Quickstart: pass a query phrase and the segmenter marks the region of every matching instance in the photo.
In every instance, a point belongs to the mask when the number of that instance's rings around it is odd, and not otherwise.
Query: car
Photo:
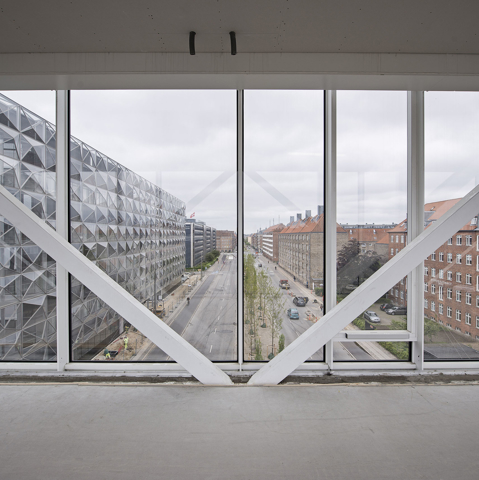
[[[309,299],[308,297],[294,297],[293,302],[296,306],[303,307],[308,303]]]
[[[299,319],[299,313],[297,309],[295,308],[291,308],[287,310],[287,316],[291,319]]]
[[[380,309],[381,311],[385,311],[394,307],[394,305],[389,303],[385,303],[381,305],[380,304]]]
[[[262,267],[262,264],[260,263],[259,262],[258,267]]]
[[[389,315],[406,315],[407,313],[407,308],[405,307],[401,307],[397,306],[390,309],[386,310],[386,313]]]
[[[380,317],[373,311],[365,311],[363,315],[363,318],[371,323],[380,323]]]

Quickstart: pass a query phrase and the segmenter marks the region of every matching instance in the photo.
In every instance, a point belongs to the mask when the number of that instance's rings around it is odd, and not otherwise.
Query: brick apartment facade
[[[296,280],[310,287],[323,285],[324,279],[324,214],[313,216],[302,220],[300,219],[290,224],[278,235],[279,239],[279,265],[287,271],[296,277]],[[337,252],[348,242],[348,234],[338,223],[337,228]]]
[[[424,316],[479,341],[479,245],[478,218],[475,217],[424,261],[424,299],[425,305]],[[428,203],[425,208],[425,222],[426,226],[437,220],[461,199],[454,199],[440,202]],[[390,232],[389,247],[389,254],[390,258],[398,253],[406,244],[407,222],[403,222]],[[406,283],[405,279],[390,290],[389,296],[394,303],[400,305],[406,305]]]

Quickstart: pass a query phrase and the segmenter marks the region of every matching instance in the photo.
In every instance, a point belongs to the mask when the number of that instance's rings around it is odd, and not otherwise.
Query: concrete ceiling
[[[478,33],[479,1],[475,0],[276,0],[166,0],[153,2],[149,0],[85,0],[81,1],[53,0],[18,0],[0,2],[2,25],[0,32],[0,53],[38,53],[155,52],[188,53],[188,31],[196,31],[196,53],[218,53],[230,51],[229,31],[236,31],[238,53],[423,53],[479,54],[479,37]]]

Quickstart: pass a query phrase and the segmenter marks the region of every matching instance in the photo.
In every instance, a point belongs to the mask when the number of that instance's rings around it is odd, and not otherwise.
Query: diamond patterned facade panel
[[[141,302],[153,299],[155,285],[157,294],[166,292],[179,282],[185,267],[185,203],[77,139],[70,137],[71,241],[74,246]],[[0,216],[0,361],[54,361],[56,357],[56,311],[55,262],[4,218]],[[51,124],[0,94],[0,183],[55,229],[56,184],[55,169],[55,127]],[[88,360],[123,330],[124,320],[72,276],[71,293],[71,326],[72,360]]]

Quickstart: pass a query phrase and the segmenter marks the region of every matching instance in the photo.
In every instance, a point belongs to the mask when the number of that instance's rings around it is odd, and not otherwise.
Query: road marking
[[[209,353],[211,353],[213,345],[211,345]]]

